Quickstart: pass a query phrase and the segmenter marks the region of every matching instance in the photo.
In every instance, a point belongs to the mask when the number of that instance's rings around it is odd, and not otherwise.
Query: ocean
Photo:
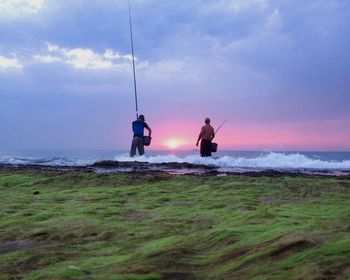
[[[295,151],[291,152],[283,151],[219,151],[210,158],[200,158],[198,150],[186,151],[168,151],[146,150],[146,156],[130,158],[127,150],[66,150],[62,151],[48,150],[36,150],[30,151],[0,152],[0,164],[21,165],[32,164],[54,166],[86,166],[100,161],[109,160],[122,162],[135,161],[154,163],[168,163],[172,162],[183,163],[199,164],[215,166],[222,171],[273,170],[309,172],[307,171],[342,174],[350,174],[350,152],[331,152]]]

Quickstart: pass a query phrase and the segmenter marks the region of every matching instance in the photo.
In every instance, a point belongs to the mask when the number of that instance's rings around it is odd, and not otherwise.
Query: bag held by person
[[[217,152],[217,150],[218,144],[216,143],[211,143],[211,152]]]
[[[148,146],[152,143],[151,142],[152,137],[148,136],[144,136],[143,138],[144,146]]]

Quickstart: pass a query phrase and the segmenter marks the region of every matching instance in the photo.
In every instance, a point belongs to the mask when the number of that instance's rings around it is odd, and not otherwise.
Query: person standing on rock
[[[145,121],[145,119],[144,115],[140,115],[137,120],[133,121],[132,126],[133,134],[132,145],[131,143],[130,157],[134,157],[136,154],[136,147],[138,150],[138,152],[140,156],[144,154],[144,129],[148,129],[148,136],[151,137],[152,130],[151,129]]]
[[[200,151],[201,157],[209,157],[211,156],[212,146],[212,140],[214,139],[215,135],[214,129],[210,124],[210,120],[211,119],[207,118],[205,120],[205,125],[203,126],[202,127],[196,143],[196,146],[198,146],[200,140],[201,142],[200,147]]]

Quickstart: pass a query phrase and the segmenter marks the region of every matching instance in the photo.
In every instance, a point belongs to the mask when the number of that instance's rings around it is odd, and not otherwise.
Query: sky
[[[350,150],[350,35],[350,1],[346,0],[171,0],[131,0],[139,108],[153,132],[152,149],[166,149],[172,146],[183,149],[193,149],[205,118],[210,116],[212,125],[217,128],[224,120],[228,120],[218,133],[216,139],[221,149],[238,150]],[[50,149],[128,149],[132,138],[131,123],[135,118],[135,109],[128,11],[128,0],[0,0],[0,150]]]

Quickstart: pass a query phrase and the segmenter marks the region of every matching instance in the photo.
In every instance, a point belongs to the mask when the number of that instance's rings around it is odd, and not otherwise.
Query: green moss
[[[346,187],[350,184],[350,178],[304,177],[261,177],[235,176],[219,177],[173,176],[162,174],[101,174],[74,172],[0,170],[0,279],[107,279],[236,279],[312,279],[332,277],[345,277],[350,260],[350,241],[349,237],[350,223],[350,189]],[[26,246],[12,246],[18,243]]]

